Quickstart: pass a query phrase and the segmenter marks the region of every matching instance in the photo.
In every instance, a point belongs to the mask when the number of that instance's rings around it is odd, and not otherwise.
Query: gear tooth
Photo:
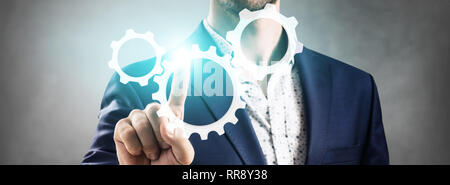
[[[155,64],[155,67],[151,70],[156,72],[154,73],[156,74],[161,74],[163,71],[162,67],[159,65]],[[156,79],[156,76],[155,77]]]
[[[268,3],[268,5],[267,3],[264,9],[266,10],[275,11],[276,11],[276,6],[273,4]]]
[[[251,17],[251,13],[253,13],[251,11],[247,9],[243,9],[239,14],[240,18],[242,19],[246,19],[250,17]]]
[[[234,33],[230,35],[230,41],[237,43],[236,44],[236,45],[240,45],[240,38],[241,40],[240,36],[242,36],[236,33]]]
[[[190,137],[193,133],[194,132],[188,129],[185,129],[185,134],[187,135],[185,135],[188,140]],[[184,124],[186,124],[185,122]]]
[[[126,31],[126,35],[130,35],[135,34],[135,31],[133,29],[129,29]]]
[[[154,79],[152,79],[156,82],[158,82],[160,77],[162,76],[154,76]],[[159,86],[159,83],[158,84]]]
[[[196,45],[192,45],[192,51],[196,53],[200,53],[200,49],[198,44],[194,44]]]
[[[225,132],[223,127],[221,127],[217,130],[216,131],[219,136],[220,136],[224,134]]]
[[[109,68],[114,69],[114,62],[112,60],[108,62],[108,64]]]
[[[206,132],[198,132],[201,138],[201,140],[207,140],[208,138],[208,132],[204,133]]]
[[[232,59],[231,55],[227,54],[225,55],[223,56],[225,57],[223,57],[225,61],[231,61],[231,57]]]
[[[164,74],[162,73],[165,72],[163,73],[167,72],[168,68],[164,63],[161,67],[161,69],[164,70],[160,73]],[[159,76],[154,77],[156,78]],[[166,61],[166,63],[167,63],[167,62]]]
[[[162,47],[158,47],[158,51],[162,54],[166,52],[165,48]]]
[[[234,32],[232,31],[230,31],[226,33],[226,40],[230,41],[234,39],[233,38]]]
[[[120,80],[121,83],[126,84],[129,82],[128,80],[121,77]]]
[[[243,102],[245,101],[239,100],[238,104],[238,108],[243,109],[245,109],[245,105],[247,105]]]
[[[296,18],[294,17],[290,17],[289,19],[288,17],[288,22],[294,27],[296,27],[298,24],[298,22]]]
[[[208,52],[210,53],[208,54],[215,55],[216,55],[217,48],[215,46],[211,46]]]
[[[245,103],[241,103],[243,104],[238,108],[243,109],[247,108],[246,107],[246,104]]]
[[[235,124],[239,121],[238,120],[235,116],[232,118],[231,117],[230,123]]]
[[[112,41],[110,45],[111,48],[114,49],[118,47],[118,42],[116,41]]]
[[[148,85],[148,81],[143,80],[139,82],[138,83],[142,86],[147,86]]]
[[[235,66],[235,68],[237,68],[241,65],[239,65],[240,63],[236,60],[232,60],[231,63],[231,65]]]

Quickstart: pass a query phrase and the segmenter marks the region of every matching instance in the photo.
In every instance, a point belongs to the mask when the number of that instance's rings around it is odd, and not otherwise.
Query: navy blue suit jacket
[[[307,157],[306,164],[314,165],[319,164],[389,164],[388,152],[382,120],[380,104],[376,85],[371,75],[351,66],[308,49],[304,48],[303,52],[295,56],[295,68],[298,68],[303,91],[306,115],[306,123],[308,134]],[[82,164],[118,164],[113,136],[114,128],[118,120],[128,116],[129,112],[134,109],[143,109],[149,103],[153,102],[152,93],[158,90],[158,85],[150,78],[148,86],[142,87],[135,83],[121,84],[118,75],[114,74],[107,87],[101,105],[98,128],[90,149],[83,159]],[[203,164],[248,165],[267,164],[249,118],[245,110],[240,109],[235,113],[239,120],[236,125],[229,124],[225,125],[225,134],[221,136],[211,132],[208,140],[202,141],[196,133],[189,138],[196,152],[193,164]],[[223,99],[191,96],[187,99],[185,111],[185,121],[192,123],[211,123],[218,119],[227,111],[229,99]],[[194,43],[199,44],[202,50],[207,50],[210,46],[214,46],[214,42],[201,24],[196,31],[190,36],[184,44],[189,45]],[[130,65],[124,70],[135,75],[141,75],[147,73],[153,64],[152,60],[147,60]]]

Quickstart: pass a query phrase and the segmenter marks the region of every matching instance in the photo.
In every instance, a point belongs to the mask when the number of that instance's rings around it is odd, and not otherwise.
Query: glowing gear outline
[[[233,48],[234,53],[234,57],[232,61],[233,66],[242,67],[252,72],[253,77],[258,80],[262,80],[266,75],[271,74],[283,68],[286,68],[293,59],[297,51],[302,51],[304,45],[299,44],[296,33],[295,29],[298,24],[296,17],[291,17],[287,18],[276,10],[276,6],[272,4],[266,4],[265,8],[260,10],[255,11],[251,11],[247,9],[242,10],[239,14],[240,20],[234,30],[227,32],[226,38],[231,44]],[[287,34],[288,38],[288,47],[285,54],[281,60],[272,65],[268,66],[259,66],[254,63],[249,61],[242,50],[241,43],[241,38],[244,31],[247,26],[254,21],[260,19],[268,19],[273,20],[279,23],[283,27]]]
[[[197,45],[192,45],[192,59],[207,59],[215,62],[225,69],[231,79],[233,86],[233,99],[227,112],[218,120],[207,125],[193,125],[185,122],[177,118],[168,105],[168,101],[166,95],[167,84],[170,76],[174,72],[173,68],[166,66],[166,62],[162,64],[165,70],[161,76],[155,76],[154,80],[159,86],[159,90],[153,94],[153,99],[158,100],[162,106],[157,113],[159,117],[164,116],[168,117],[170,122],[174,122],[178,125],[183,125],[186,138],[188,138],[194,133],[199,133],[201,140],[207,140],[209,133],[215,131],[219,136],[225,134],[224,127],[227,123],[237,124],[238,120],[235,114],[238,109],[244,109],[246,104],[241,98],[240,93],[240,82],[236,75],[233,76],[234,70],[230,63],[231,59],[231,55],[225,55],[221,57],[216,54],[216,47],[212,46],[206,51],[201,51]]]
[[[147,32],[143,34],[136,33],[133,29],[128,29],[123,37],[118,41],[112,41],[111,45],[110,45],[113,50],[112,59],[108,63],[109,67],[117,72],[120,78],[120,83],[126,84],[129,82],[136,82],[143,86],[147,86],[150,78],[156,74],[160,74],[163,70],[161,66],[162,57],[165,52],[165,50],[157,44],[154,38],[154,34],[151,32]],[[120,49],[126,42],[133,39],[140,39],[144,40],[150,44],[153,48],[155,52],[155,63],[153,68],[150,72],[145,75],[138,77],[134,77],[127,74],[123,71],[119,64],[118,57]]]

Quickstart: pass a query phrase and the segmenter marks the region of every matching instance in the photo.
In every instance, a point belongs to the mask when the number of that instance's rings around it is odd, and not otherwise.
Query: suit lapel
[[[306,124],[308,132],[308,147],[307,164],[321,164],[328,145],[326,142],[331,99],[331,72],[329,64],[325,61],[318,60],[314,58],[315,54],[309,49],[305,48],[302,53],[295,56],[295,67],[298,68],[304,95],[306,119]]]
[[[234,148],[241,158],[244,164],[251,165],[256,165],[267,164],[255,133],[246,110],[239,109],[236,113],[236,117],[237,117],[239,121],[236,125],[230,124],[225,124],[225,136],[230,142]],[[214,118],[216,120],[220,119],[223,114],[228,111],[228,106],[223,105],[229,105],[231,101],[229,98],[221,97],[206,97],[202,96],[201,98]],[[201,23],[197,29],[185,43],[188,48],[192,43],[199,44],[200,50],[207,50],[211,46],[215,46],[215,44],[210,36],[205,29]],[[202,90],[200,89],[194,88],[195,91]]]
[[[259,165],[266,164],[266,162],[259,143],[246,110],[240,108],[236,113],[236,117],[238,118],[238,122],[234,125],[229,123],[225,125],[225,135],[239,155],[244,163],[244,164],[249,165]],[[228,110],[228,106],[223,105],[229,105],[231,101],[225,101],[226,98],[221,97],[217,98],[208,98],[202,97],[202,99],[208,107],[210,111],[214,116],[216,120],[220,119],[223,114]]]

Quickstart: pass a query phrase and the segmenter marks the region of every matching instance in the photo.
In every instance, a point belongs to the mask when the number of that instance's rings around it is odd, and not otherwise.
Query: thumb
[[[171,146],[172,152],[176,160],[181,164],[187,165],[191,164],[194,158],[194,150],[192,145],[186,136],[183,125],[182,121],[177,119],[175,122],[175,120],[171,122],[167,121],[162,124],[160,129],[161,131],[161,135],[164,141]]]

